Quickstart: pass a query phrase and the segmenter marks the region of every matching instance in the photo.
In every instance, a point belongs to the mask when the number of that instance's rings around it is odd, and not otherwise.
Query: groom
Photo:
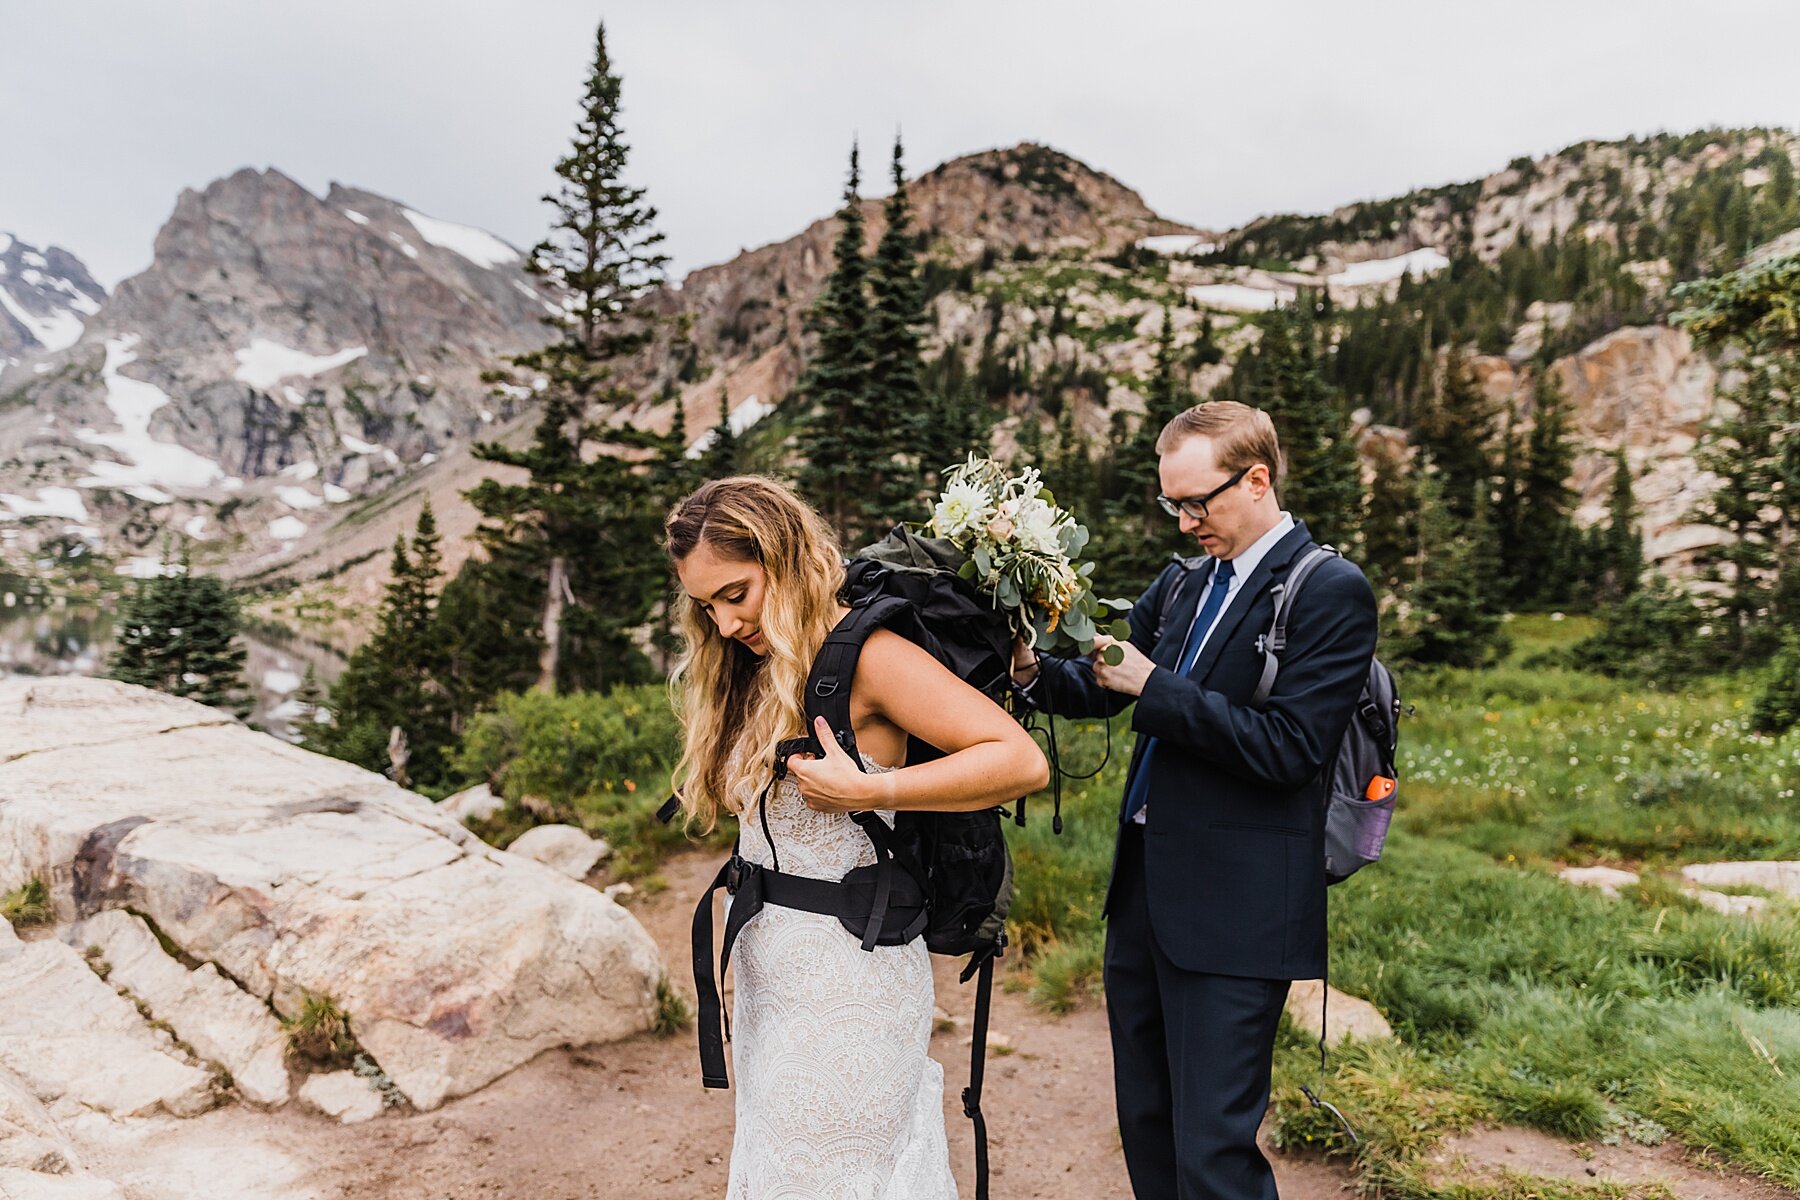
[[[1108,894],[1104,981],[1113,1047],[1118,1128],[1137,1200],[1276,1200],[1274,1176],[1255,1139],[1268,1102],[1274,1037],[1290,980],[1323,976],[1326,962],[1326,884],[1323,866],[1324,773],[1353,713],[1374,652],[1378,620],[1371,589],[1355,566],[1335,558],[1314,571],[1294,607],[1277,683],[1261,709],[1249,707],[1264,664],[1257,642],[1272,620],[1274,590],[1313,541],[1276,498],[1283,459],[1268,415],[1233,401],[1191,407],[1168,423],[1157,440],[1162,505],[1207,556],[1197,570],[1172,562],[1135,603],[1120,664],[1093,658],[1058,659],[1015,646],[1014,677],[1041,708],[1069,716],[1112,715],[1136,700],[1132,723],[1139,736],[1127,779]]]

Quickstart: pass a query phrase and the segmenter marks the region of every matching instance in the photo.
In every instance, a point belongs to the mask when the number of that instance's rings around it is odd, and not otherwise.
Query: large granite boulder
[[[207,707],[108,680],[0,679],[0,892],[38,876],[48,882],[59,925],[123,907],[142,915],[191,961],[212,964],[224,978],[289,1018],[300,1013],[308,996],[329,997],[347,1013],[359,1044],[416,1107],[429,1108],[478,1088],[549,1047],[610,1041],[648,1028],[663,964],[655,945],[630,914],[606,897],[541,865],[492,850],[423,799],[372,773],[255,733]]]
[[[273,1107],[285,1104],[291,1091],[287,1068],[288,1036],[266,1002],[245,992],[208,962],[193,970],[165,952],[143,919],[121,910],[106,910],[62,931],[62,940],[90,957],[90,965],[105,972],[106,983],[145,1006],[151,1018],[165,1022],[195,1055],[228,1071],[238,1092],[251,1103]]]
[[[184,1060],[170,1038],[146,1024],[133,1005],[104,983],[73,949],[57,941],[35,941],[11,956],[0,973],[0,1068],[13,1074],[57,1118],[92,1111],[115,1117],[132,1117],[162,1111],[178,1116],[192,1116],[214,1105],[212,1076]]]

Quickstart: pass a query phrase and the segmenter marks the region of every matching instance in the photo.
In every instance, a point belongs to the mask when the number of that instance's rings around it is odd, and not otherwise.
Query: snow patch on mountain
[[[295,486],[280,486],[275,489],[276,499],[289,507],[297,509],[311,509],[321,507],[325,500],[303,488]]]
[[[76,481],[78,487],[108,487],[122,489],[140,487],[199,490],[219,482],[226,475],[220,464],[178,444],[158,440],[148,432],[152,414],[170,402],[170,397],[155,385],[119,374],[122,368],[137,360],[138,334],[107,340],[102,377],[106,392],[105,402],[121,427],[119,431],[103,433],[84,428],[76,434],[82,441],[111,450],[129,460],[127,464],[99,459],[90,465],[88,475]]]
[[[518,260],[521,256],[518,251],[496,237],[480,229],[426,216],[408,208],[402,208],[402,212],[428,243],[453,251],[479,266],[489,269]]]
[[[1255,288],[1240,283],[1195,285],[1187,289],[1187,295],[1203,307],[1236,311],[1269,311],[1281,305],[1293,302],[1296,296],[1294,289],[1284,287],[1268,288]]]
[[[1137,248],[1170,257],[1207,254],[1217,249],[1216,242],[1191,234],[1149,236],[1136,241]]]
[[[81,522],[87,522],[88,514],[80,494],[76,489],[60,487],[46,487],[39,490],[35,499],[9,493],[0,493],[0,505],[5,505],[5,511],[0,511],[0,520],[9,520],[27,517],[54,517]]]
[[[741,435],[761,420],[775,411],[775,405],[763,401],[759,396],[752,394],[734,406],[728,420],[733,435]],[[716,438],[716,428],[709,428],[697,437],[686,452],[687,458],[696,458],[710,449]]]
[[[62,309],[43,314],[34,314],[28,311],[13,297],[5,286],[0,285],[0,304],[45,350],[58,351],[74,344],[84,328],[84,321],[68,309]]]
[[[233,352],[239,363],[233,377],[263,391],[271,390],[283,379],[299,376],[313,377],[367,355],[367,346],[354,346],[326,356],[314,356],[264,338],[253,338],[249,347]]]
[[[1391,282],[1409,274],[1419,279],[1448,267],[1449,259],[1436,249],[1428,247],[1393,257],[1366,261],[1348,265],[1345,269],[1327,277],[1328,284],[1335,287],[1358,287]]]
[[[297,517],[286,515],[269,522],[267,529],[270,537],[283,541],[293,541],[305,536],[308,526]]]

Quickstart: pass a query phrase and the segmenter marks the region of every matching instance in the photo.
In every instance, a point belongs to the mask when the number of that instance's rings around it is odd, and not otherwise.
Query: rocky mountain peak
[[[0,371],[19,363],[25,357],[63,349],[79,338],[88,318],[98,311],[107,294],[77,256],[55,245],[40,249],[7,232],[0,232]]]
[[[524,396],[496,398],[481,374],[506,355],[543,343],[550,299],[523,271],[520,252],[487,232],[425,214],[373,193],[335,184],[322,199],[280,171],[245,169],[181,195],[157,238],[151,267],[120,284],[102,310],[63,349],[39,357],[15,404],[0,406],[0,518],[29,519],[32,535],[92,537],[115,551],[150,550],[165,529],[180,528],[240,565],[277,561],[336,520],[330,510],[381,491],[449,451],[490,435]]]

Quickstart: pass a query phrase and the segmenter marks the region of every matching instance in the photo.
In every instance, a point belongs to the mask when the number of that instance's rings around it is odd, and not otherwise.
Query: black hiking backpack
[[[699,902],[694,916],[692,946],[703,1084],[711,1089],[728,1087],[723,1049],[730,1032],[718,989],[739,932],[767,904],[834,916],[865,949],[906,944],[922,936],[930,953],[970,957],[960,979],[978,977],[969,1084],[962,1094],[964,1111],[974,1124],[978,1200],[987,1200],[987,1135],[980,1105],[994,962],[1006,947],[1005,920],[1012,896],[1012,867],[998,807],[971,812],[899,811],[891,827],[872,811],[850,814],[871,840],[877,862],[853,869],[839,882],[783,873],[764,805],[793,753],[823,753],[811,734],[778,744],[774,772],[756,805],[773,860],[769,868],[744,859],[735,849]],[[1006,616],[956,573],[962,557],[947,541],[921,538],[898,526],[882,541],[864,549],[846,564],[846,584],[840,598],[851,610],[828,635],[808,675],[804,706],[808,730],[821,715],[851,760],[862,767],[850,720],[850,688],[862,648],[875,629],[886,628],[925,648],[956,675],[1004,708],[1011,697],[1011,633]],[[713,897],[721,887],[732,895],[715,977],[713,967]],[[907,765],[942,757],[942,750],[909,738]],[[680,805],[673,797],[658,815],[671,820]]]

